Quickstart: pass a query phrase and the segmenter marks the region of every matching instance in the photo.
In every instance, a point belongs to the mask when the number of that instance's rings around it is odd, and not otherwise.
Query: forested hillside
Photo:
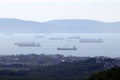
[[[42,54],[40,55],[30,54],[28,55],[18,55],[6,56],[0,57],[1,61],[0,59],[0,80],[83,80],[87,78],[91,75],[101,71],[113,68],[119,66],[120,62],[119,58],[115,58],[99,57],[90,57],[86,58],[82,57],[76,57],[72,56],[67,57],[60,55],[46,55]],[[56,60],[56,63],[50,63],[51,60]],[[40,62],[41,61],[43,62]],[[48,64],[49,63],[49,66]],[[45,65],[46,64],[48,65]]]
[[[113,69],[103,71],[95,74],[91,76],[87,79],[85,80],[120,80],[120,67],[118,68],[111,68]]]

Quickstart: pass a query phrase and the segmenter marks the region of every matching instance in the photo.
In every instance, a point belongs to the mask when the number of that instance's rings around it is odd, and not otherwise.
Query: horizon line
[[[68,18],[64,19],[66,18],[61,19],[63,18],[59,19],[51,19],[42,21],[29,19],[17,18],[0,18],[1,19],[14,19],[19,20],[28,21],[39,22],[46,23],[44,22],[54,21],[67,20],[84,20],[88,21],[86,20],[99,22],[108,23],[120,23],[120,21],[107,21],[95,19],[74,19],[76,18],[72,19],[74,18],[69,19],[71,18],[66,19]]]

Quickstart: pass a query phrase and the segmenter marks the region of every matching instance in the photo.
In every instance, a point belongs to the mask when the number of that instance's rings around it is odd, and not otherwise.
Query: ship
[[[53,38],[49,38],[49,40],[64,40],[64,38],[62,37],[51,37]]]
[[[13,36],[13,33],[3,33],[4,36]]]
[[[36,35],[35,38],[44,38],[46,36],[42,35]]]
[[[87,38],[85,39],[80,39],[80,43],[103,43],[103,39],[99,38],[97,39]]]
[[[67,39],[80,39],[80,36],[72,36]]]
[[[69,48],[71,47],[65,47],[59,48],[58,46],[57,50],[77,50],[77,49],[74,45],[73,47]]]
[[[23,42],[19,43],[14,43],[14,45],[17,45],[19,47],[41,47],[40,43],[32,42]]]

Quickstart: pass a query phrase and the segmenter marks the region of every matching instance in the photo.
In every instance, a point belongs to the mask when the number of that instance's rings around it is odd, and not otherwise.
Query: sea
[[[120,33],[0,33],[0,55],[10,55],[27,54],[61,54],[67,56],[71,56],[92,57],[98,56],[115,57],[119,57],[120,55]],[[17,43],[34,43],[32,42],[36,43],[40,43],[41,46],[39,47],[20,47],[14,44]],[[102,42],[99,43],[95,42],[80,42],[81,39],[102,39]],[[77,48],[76,50],[57,50],[57,48],[72,48],[73,46]]]

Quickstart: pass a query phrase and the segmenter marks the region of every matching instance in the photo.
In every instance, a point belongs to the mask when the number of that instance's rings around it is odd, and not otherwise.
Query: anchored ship
[[[72,36],[67,39],[80,39],[80,36]]]
[[[19,43],[14,43],[14,45],[17,45],[19,47],[41,47],[40,43],[32,42],[23,42]]]
[[[96,39],[91,39],[93,38],[89,39],[90,38],[86,39],[80,39],[80,43],[102,43],[103,41],[104,40],[100,38]]]
[[[46,36],[42,35],[36,35],[35,38],[44,38]]]
[[[69,48],[71,47],[65,47],[59,48],[58,46],[57,50],[77,50],[77,49],[74,45],[73,47]]]
[[[3,33],[4,36],[13,36],[13,33]]]
[[[53,38],[49,38],[49,40],[64,40],[64,38],[62,37],[51,37]]]

